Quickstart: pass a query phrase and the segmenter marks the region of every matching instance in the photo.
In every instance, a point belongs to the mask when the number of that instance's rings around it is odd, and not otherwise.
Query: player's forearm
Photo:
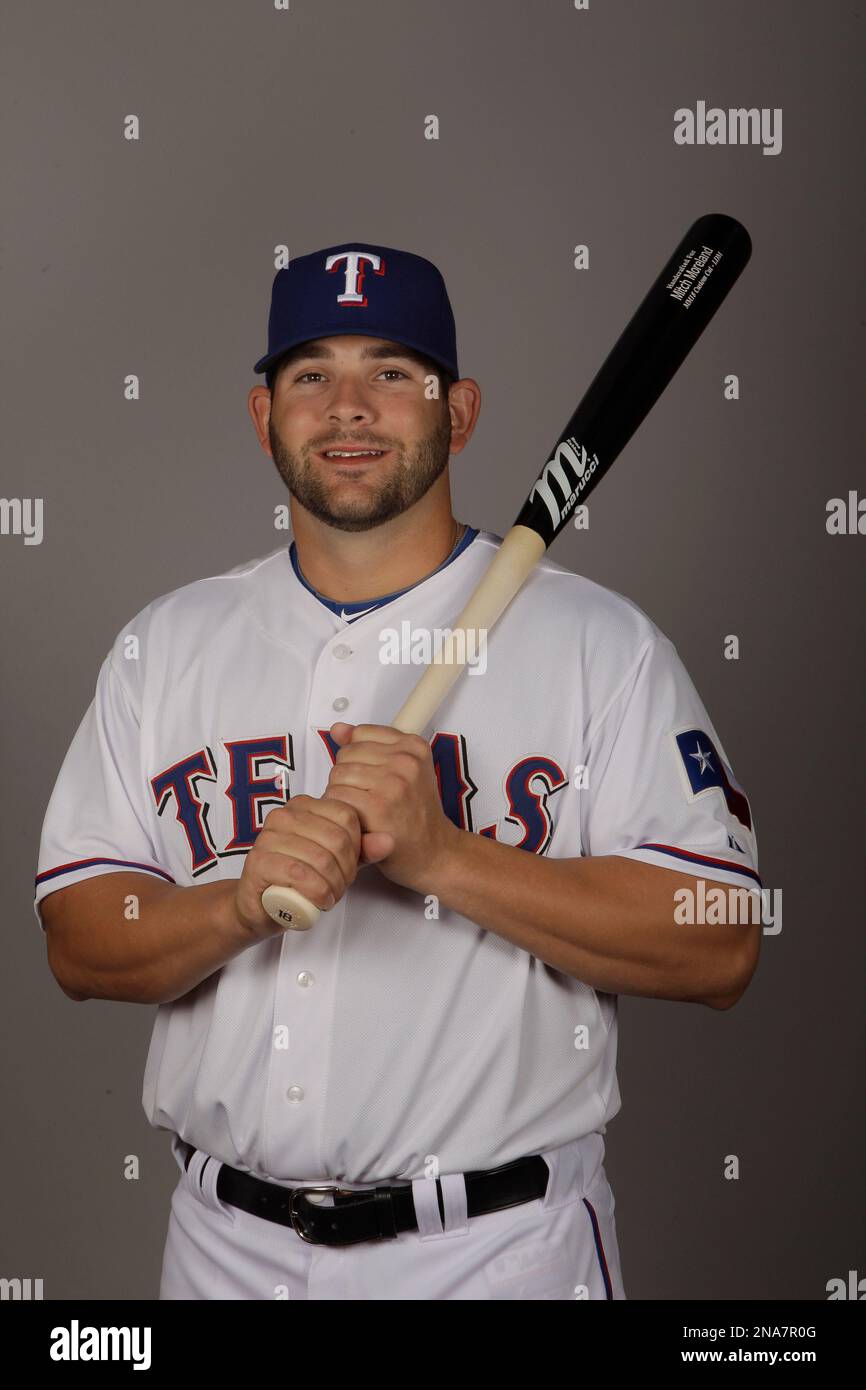
[[[67,991],[82,999],[97,998],[149,1004],[168,1002],[185,994],[256,940],[241,928],[234,915],[235,881],[185,887],[160,883],[135,873],[102,875],[94,893],[95,880],[88,881],[89,896],[70,910],[69,929],[64,931],[51,966]]]
[[[755,966],[749,955],[755,940],[744,927],[706,925],[689,927],[676,923],[674,892],[681,886],[694,888],[695,878],[620,857],[547,859],[470,832],[462,832],[431,890],[444,905],[517,945],[559,970],[601,991],[706,1003],[722,1008],[736,1001]]]

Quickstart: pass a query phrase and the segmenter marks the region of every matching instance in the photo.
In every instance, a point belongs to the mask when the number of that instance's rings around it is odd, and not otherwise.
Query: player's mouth
[[[355,466],[375,463],[386,456],[390,451],[360,446],[335,447],[318,452],[318,456],[330,464],[346,466]]]

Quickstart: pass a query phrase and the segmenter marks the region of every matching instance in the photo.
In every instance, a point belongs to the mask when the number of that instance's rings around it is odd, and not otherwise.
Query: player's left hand
[[[421,736],[404,734],[390,726],[369,724],[353,725],[338,721],[329,730],[339,748],[323,797],[332,796],[356,808],[361,825],[362,864],[375,855],[380,871],[394,882],[420,892],[435,892],[436,877],[452,851],[461,832],[443,812],[429,744]]]

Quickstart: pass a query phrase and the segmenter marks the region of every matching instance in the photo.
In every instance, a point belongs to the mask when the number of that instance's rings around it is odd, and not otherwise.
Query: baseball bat
[[[464,668],[469,634],[489,631],[573,513],[603,477],[656,402],[745,267],[751,253],[750,235],[738,221],[722,213],[701,216],[682,238],[601,367],[559,437],[517,517],[432,664],[428,665],[391,725],[401,732],[421,734]],[[262,894],[262,906],[275,921],[290,929],[307,930],[320,917],[320,910],[295,889],[271,885]]]

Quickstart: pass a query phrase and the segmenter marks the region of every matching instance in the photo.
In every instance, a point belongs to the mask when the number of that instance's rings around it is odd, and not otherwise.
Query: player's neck
[[[448,558],[465,529],[451,516],[450,508],[425,521],[414,517],[407,521],[407,514],[365,532],[340,532],[308,517],[296,518],[293,527],[298,565],[308,584],[332,601],[347,603],[371,600],[407,588],[428,576]]]

